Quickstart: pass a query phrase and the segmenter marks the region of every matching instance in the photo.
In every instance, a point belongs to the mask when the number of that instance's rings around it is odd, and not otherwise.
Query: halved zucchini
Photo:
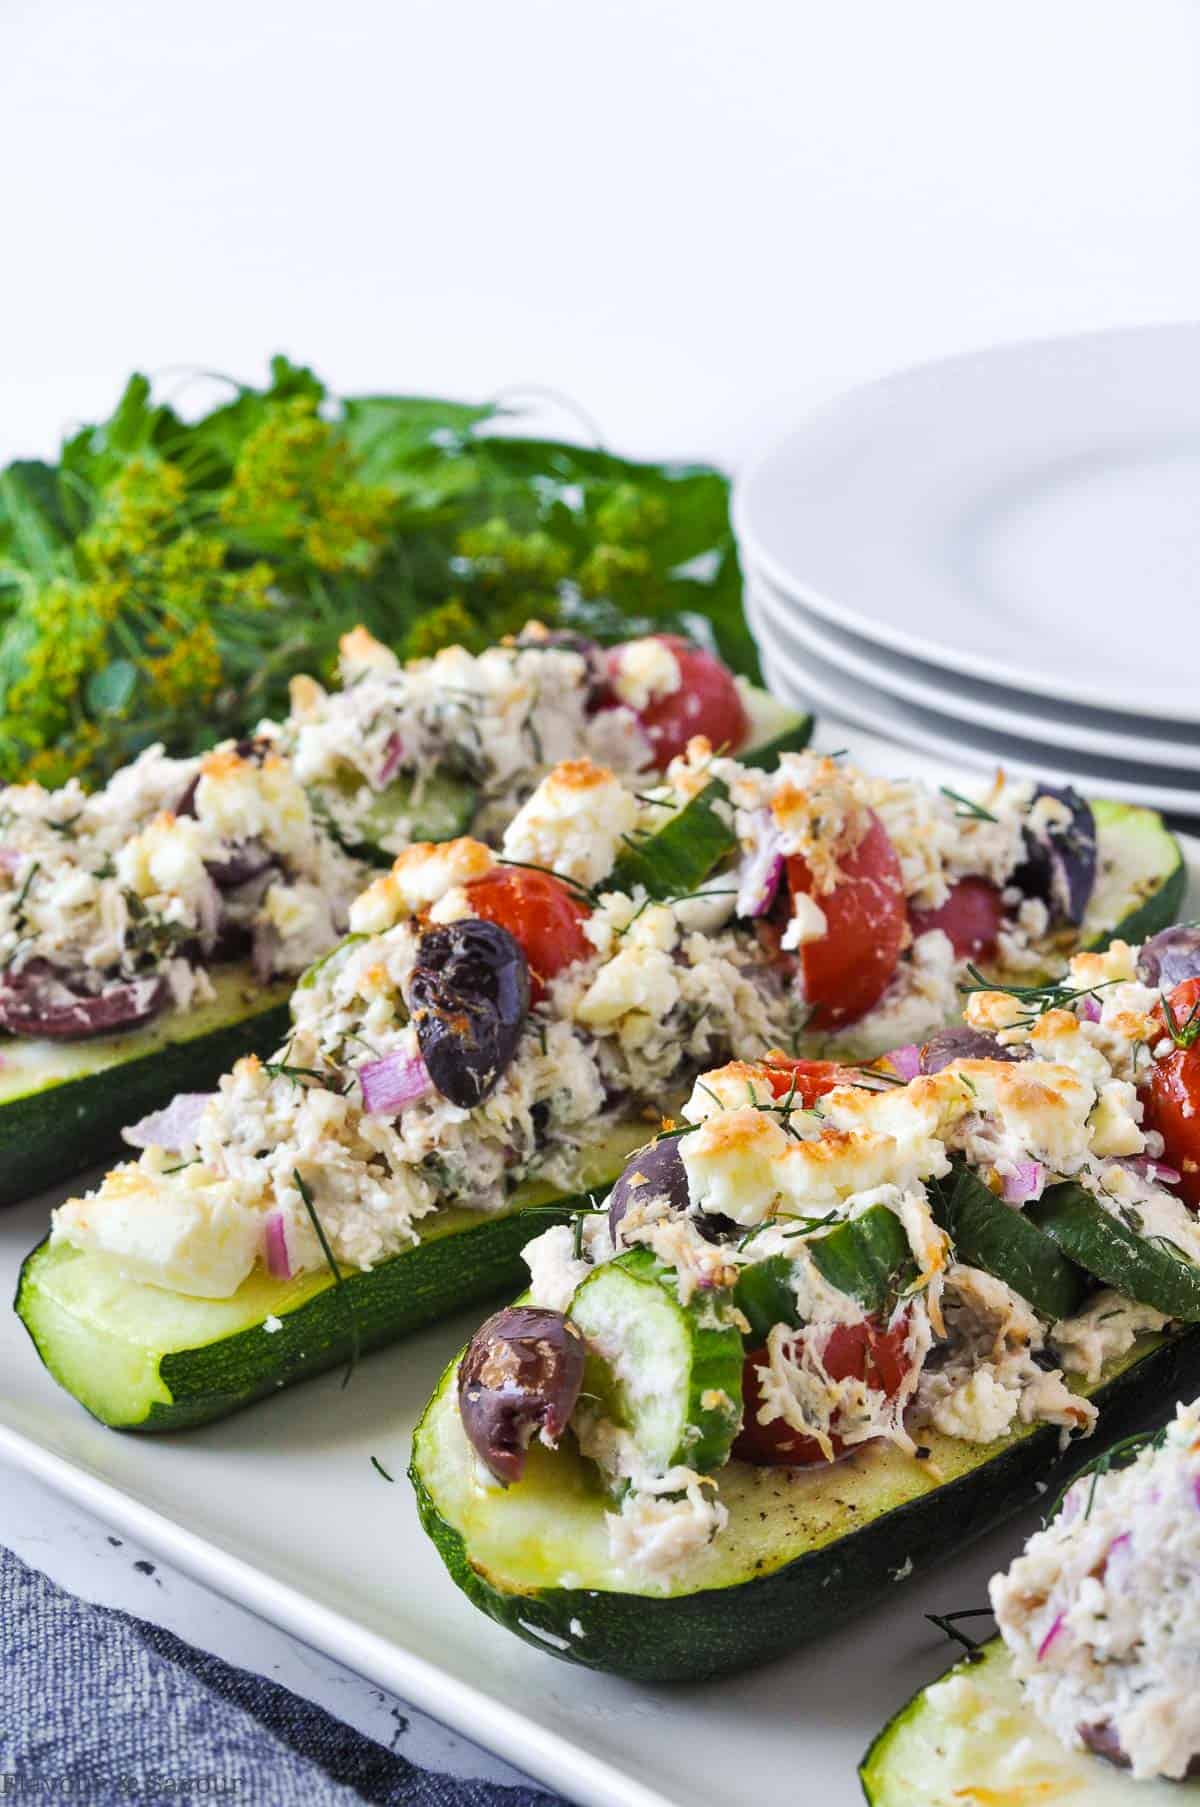
[[[565,1442],[557,1451],[531,1446],[524,1479],[505,1491],[483,1486],[458,1414],[454,1362],[445,1373],[416,1431],[410,1472],[423,1522],[453,1578],[478,1607],[518,1636],[577,1663],[640,1680],[702,1679],[762,1662],[839,1626],[847,1615],[878,1600],[886,1586],[938,1561],[1033,1500],[1038,1482],[1058,1483],[1086,1458],[1086,1444],[1059,1459],[1057,1427],[1024,1427],[984,1448],[928,1433],[930,1460],[918,1462],[885,1443],[871,1444],[829,1466],[792,1470],[731,1463],[720,1472],[720,1498],[731,1515],[723,1533],[667,1585],[624,1574],[612,1565],[604,1520],[606,1501],[592,1470]],[[1110,1364],[1097,1387],[1076,1386],[1101,1405],[1105,1434],[1131,1429],[1200,1380],[1200,1335],[1144,1336],[1126,1356]]]
[[[1036,1718],[1013,1674],[1007,1648],[998,1636],[918,1693],[887,1724],[865,1755],[859,1773],[868,1807],[970,1807],[970,1803],[1048,1804],[1062,1802],[1087,1807],[1165,1807],[1200,1797],[1200,1782],[1134,1781],[1126,1773],[1082,1750],[1066,1750]]]
[[[1176,920],[1187,890],[1187,873],[1182,850],[1158,811],[1129,804],[1100,799],[1091,801],[1097,828],[1098,855],[1096,881],[1080,933],[1082,947],[1100,950],[1117,937],[1136,945]]]
[[[740,688],[743,704],[749,720],[749,731],[745,744],[732,755],[743,764],[768,770],[782,754],[802,750],[809,744],[814,724],[814,716],[800,712],[758,687],[743,684]]]
[[[586,1203],[589,1190],[611,1186],[631,1152],[645,1141],[645,1122],[615,1128],[585,1157],[577,1193],[565,1195],[538,1181],[520,1187],[502,1212],[487,1216],[451,1208],[437,1211],[416,1245],[367,1271],[345,1269],[337,1285],[327,1267],[280,1282],[258,1267],[230,1299],[194,1298],[127,1278],[114,1258],[44,1241],[25,1259],[14,1304],[48,1370],[92,1414],[115,1429],[175,1430],[217,1419],[279,1388],[337,1366],[468,1305],[521,1284],[520,1250],[549,1220],[529,1208],[553,1206],[564,1214]]]
[[[166,1103],[176,1092],[209,1090],[238,1057],[253,1052],[267,1056],[287,1034],[289,983],[259,986],[246,966],[233,966],[213,972],[215,998],[187,1013],[168,1012],[143,1027],[125,1033],[73,1042],[10,1038],[0,1040],[0,1205],[26,1197],[119,1150],[121,1128]]]

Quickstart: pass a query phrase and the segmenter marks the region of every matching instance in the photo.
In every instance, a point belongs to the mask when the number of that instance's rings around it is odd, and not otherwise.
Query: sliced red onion
[[[434,1087],[421,1055],[397,1049],[375,1061],[369,1062],[357,1069],[367,1114],[389,1117],[396,1116],[406,1105],[425,1097]]]
[[[122,1131],[123,1139],[132,1147],[142,1149],[155,1145],[175,1154],[195,1144],[196,1131],[206,1105],[215,1093],[178,1093],[165,1107],[144,1117]]]
[[[1165,1162],[1148,1156],[1121,1157],[1116,1164],[1142,1176],[1169,1185],[1179,1184],[1183,1176],[1179,1170]]]
[[[288,1248],[285,1221],[281,1212],[276,1211],[269,1214],[266,1220],[264,1236],[264,1259],[268,1270],[275,1279],[287,1280],[292,1277],[293,1271]]]
[[[0,869],[14,876],[21,868],[25,857],[19,849],[0,845]]]
[[[757,918],[766,914],[774,903],[784,871],[784,857],[772,816],[768,809],[754,811],[754,828],[753,845],[743,857],[737,872],[738,888],[736,912],[739,917]]]
[[[206,953],[211,953],[218,941],[222,924],[223,906],[220,892],[210,875],[207,882],[200,892],[197,903],[197,918],[201,946]]]
[[[383,789],[397,773],[404,755],[404,744],[400,735],[394,732],[387,741],[381,766],[373,784],[376,789]]]
[[[1078,1001],[1078,1014],[1082,1019],[1092,1023],[1100,1022],[1102,1013],[1100,1003],[1093,995],[1082,996]]]
[[[1127,1532],[1116,1537],[1110,1545],[1105,1556],[1104,1580],[1119,1586],[1128,1572],[1131,1556],[1131,1534]],[[1200,1490],[1200,1478],[1196,1478],[1195,1487]]]
[[[1055,1618],[1049,1630],[1039,1645],[1036,1655],[1037,1662],[1043,1661],[1062,1631],[1065,1620],[1065,1614],[1060,1612]]]
[[[922,1069],[922,1051],[919,1044],[907,1044],[892,1050],[883,1057],[891,1066],[894,1072],[906,1082],[919,1076]]]
[[[1018,1205],[1040,1198],[1045,1184],[1045,1168],[1037,1161],[1018,1162],[1012,1173],[1004,1176],[1002,1196],[1007,1203]]]

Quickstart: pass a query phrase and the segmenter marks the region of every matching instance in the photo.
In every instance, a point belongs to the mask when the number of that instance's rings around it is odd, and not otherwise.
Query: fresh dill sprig
[[[1154,1431],[1137,1432],[1119,1441],[1082,1466],[1061,1489],[1046,1512],[1042,1523],[1048,1524],[1057,1516],[1071,1488],[1086,1478],[1091,1478],[1084,1515],[1085,1521],[1089,1518],[1094,1502],[1097,1485],[1102,1476],[1130,1465],[1146,1449],[1161,1449],[1165,1441],[1168,1427],[1164,1424]]]
[[[594,907],[597,900],[597,895],[594,889],[566,875],[556,872],[551,868],[538,863],[514,859],[498,854],[497,863],[503,866],[538,872],[553,879],[574,891]]]
[[[359,1358],[360,1348],[358,1322],[352,1304],[344,1290],[345,1282],[334,1256],[325,1231],[316,1210],[311,1191],[297,1169],[293,1168],[293,1179],[304,1205],[337,1289],[342,1292],[347,1312],[351,1335],[351,1354],[342,1382],[343,1388],[348,1384]]]
[[[974,964],[968,963],[966,970],[970,983],[959,983],[957,989],[963,996],[975,993],[1001,991],[1011,996],[1026,1007],[1024,1014],[1016,1019],[1013,1026],[1028,1026],[1052,1010],[1064,1009],[1081,998],[1094,996],[1101,990],[1121,982],[1115,979],[1101,982],[1091,987],[1075,988],[1061,981],[1049,981],[1026,986],[1012,984],[998,985],[988,979]]]
[[[998,819],[994,814],[975,801],[944,785],[939,787],[942,794],[962,807],[954,812],[957,819],[967,819],[982,820],[995,823]]]
[[[372,1466],[388,1483],[395,1484],[394,1477],[376,1456],[371,1455],[370,1460]]]

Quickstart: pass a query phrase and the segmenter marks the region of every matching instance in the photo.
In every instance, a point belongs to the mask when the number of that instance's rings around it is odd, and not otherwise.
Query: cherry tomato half
[[[649,741],[655,766],[663,771],[674,757],[684,752],[690,739],[703,734],[715,749],[735,753],[748,736],[749,722],[734,677],[717,657],[675,634],[653,636],[672,649],[680,668],[681,684],[677,690],[654,700],[636,714]],[[608,652],[610,681],[618,672],[622,648],[618,645]]]
[[[780,1099],[791,1096],[798,1109],[811,1109],[818,1099],[839,1085],[856,1083],[858,1075],[833,1061],[794,1059],[775,1051],[765,1057],[761,1064],[764,1074],[771,1086],[774,1097]]]
[[[823,1366],[832,1380],[857,1378],[893,1398],[900,1392],[911,1367],[905,1349],[908,1333],[908,1319],[903,1315],[889,1328],[867,1319],[854,1324],[838,1324],[830,1331],[823,1354]],[[759,1349],[747,1353],[743,1373],[744,1424],[733,1446],[734,1456],[757,1465],[807,1466],[827,1460],[818,1441],[797,1432],[779,1418],[766,1425],[757,1422],[762,1399],[760,1375],[766,1364],[766,1350]],[[834,1455],[841,1454],[846,1447],[833,1428],[831,1439]]]
[[[1146,1128],[1157,1130],[1164,1140],[1164,1160],[1181,1173],[1180,1194],[1192,1208],[1200,1207],[1200,1039],[1187,1048],[1176,1048],[1154,1063],[1144,1097]],[[1200,977],[1193,977],[1176,986],[1169,995],[1172,1012],[1177,1027],[1185,1030],[1194,1009],[1200,1008]]]
[[[869,829],[857,848],[840,862],[842,875],[833,891],[815,896],[826,922],[826,933],[796,950],[806,999],[811,1009],[810,1028],[833,1029],[859,1018],[879,1001],[892,978],[907,934],[907,915],[900,863],[890,839],[880,820],[871,812]],[[811,870],[802,856],[794,855],[787,860],[788,883],[792,894],[814,892]]]
[[[541,997],[547,982],[571,963],[594,952],[581,927],[589,912],[584,900],[553,875],[520,867],[500,867],[466,886],[473,913],[508,930],[524,950],[530,971],[532,1002]]]
[[[936,909],[910,911],[910,923],[915,937],[934,929],[941,929],[948,937],[958,958],[984,957],[994,952],[1004,912],[1000,891],[985,879],[972,876],[960,880],[952,886],[945,901]]]

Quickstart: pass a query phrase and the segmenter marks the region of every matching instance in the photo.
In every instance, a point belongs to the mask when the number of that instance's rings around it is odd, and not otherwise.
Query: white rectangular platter
[[[93,1421],[43,1372],[15,1315],[0,1317],[0,1451],[179,1567],[428,1711],[564,1794],[594,1807],[735,1807],[752,1798],[845,1807],[861,1799],[855,1765],[875,1732],[917,1685],[943,1668],[952,1652],[923,1614],[983,1605],[987,1576],[1015,1552],[1031,1521],[1015,1522],[942,1570],[904,1585],[881,1573],[878,1607],[769,1668],[705,1686],[637,1687],[575,1667],[517,1641],[472,1608],[450,1582],[420,1528],[405,1472],[413,1427],[437,1373],[484,1314],[474,1311],[361,1363],[344,1391],[337,1374],[306,1384],[218,1425],[183,1435],[153,1438],[114,1434]],[[0,1293],[11,1298],[22,1258],[43,1233],[52,1196],[0,1213]],[[1200,914],[1200,840],[1186,842],[1191,880],[1190,911]],[[371,1464],[372,1455],[396,1478],[390,1486]]]

